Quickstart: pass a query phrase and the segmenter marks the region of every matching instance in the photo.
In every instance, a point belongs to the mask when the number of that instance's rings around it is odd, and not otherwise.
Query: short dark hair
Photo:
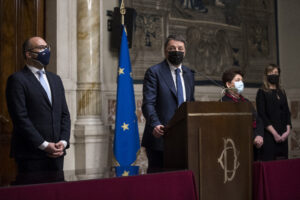
[[[26,39],[23,44],[22,47],[22,48],[24,59],[26,59],[26,51],[28,51],[31,47],[32,46],[30,41],[32,37],[31,37],[27,39]]]
[[[244,77],[244,74],[242,70],[238,68],[234,67],[234,68],[227,69],[226,72],[225,70],[222,76],[222,80],[225,88],[226,87],[227,87],[226,83],[229,82],[231,82],[237,74],[242,75],[240,76]]]
[[[179,41],[184,43],[185,48],[186,50],[186,42],[185,38],[181,35],[169,35],[166,40],[164,45],[164,49],[166,49],[170,40],[172,40]]]

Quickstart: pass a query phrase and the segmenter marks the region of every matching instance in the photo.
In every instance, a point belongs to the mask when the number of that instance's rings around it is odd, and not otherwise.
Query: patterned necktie
[[[37,71],[38,77],[39,75],[39,80],[42,86],[46,92],[49,100],[50,102],[51,104],[52,102],[52,101],[50,89],[47,84],[45,79],[44,78],[43,74],[46,72],[42,70],[38,70],[40,71]]]
[[[178,67],[175,71],[176,75],[176,81],[177,89],[177,93],[178,107],[184,102],[183,91],[183,90],[180,74],[180,70]]]

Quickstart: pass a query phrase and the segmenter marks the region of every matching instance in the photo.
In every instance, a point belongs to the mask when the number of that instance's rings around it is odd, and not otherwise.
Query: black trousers
[[[148,160],[148,166],[147,173],[152,173],[165,171],[163,169],[164,156],[163,158],[163,151],[151,150],[153,149],[146,148],[146,152]]]
[[[41,183],[56,182],[64,181],[64,177],[63,166],[64,157],[62,156],[58,158],[51,158],[47,157],[42,159],[32,159],[16,160],[18,171],[17,175],[16,180],[13,184],[14,185],[35,184]]]

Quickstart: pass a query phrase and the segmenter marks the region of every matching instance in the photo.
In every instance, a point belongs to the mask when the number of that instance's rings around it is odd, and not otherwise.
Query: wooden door
[[[32,36],[39,36],[44,37],[45,30],[44,23],[45,19],[44,4],[44,0],[0,0],[0,185],[2,186],[9,185],[14,178],[16,173],[16,167],[14,161],[9,156],[10,146],[10,142],[12,131],[12,123],[7,110],[5,94],[6,82],[9,75],[23,68],[24,62],[22,52],[22,43],[28,38]]]

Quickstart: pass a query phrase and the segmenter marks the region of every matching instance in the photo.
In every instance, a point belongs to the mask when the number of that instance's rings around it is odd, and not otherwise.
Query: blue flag
[[[128,44],[127,38],[124,26],[123,27],[120,54],[118,73],[117,99],[116,110],[115,134],[114,143],[114,154],[115,158],[119,165],[120,166],[116,167],[117,176],[126,176],[138,174],[138,166],[131,166],[136,160],[138,152],[140,148],[138,128],[136,113],[135,99],[134,94],[133,81],[131,75],[131,65],[129,53]]]

